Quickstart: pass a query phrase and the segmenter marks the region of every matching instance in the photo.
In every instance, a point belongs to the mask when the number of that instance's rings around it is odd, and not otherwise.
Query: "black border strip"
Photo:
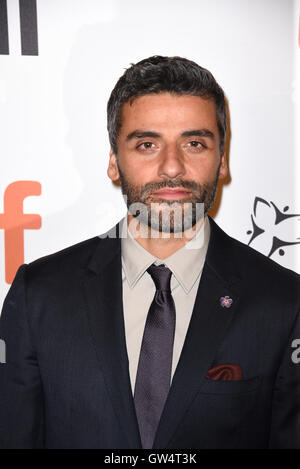
[[[8,29],[7,8],[7,1],[5,0],[0,0],[0,54],[4,55],[8,55],[9,53],[9,46]]]
[[[21,45],[22,55],[38,55],[38,43],[37,20],[37,13],[36,0],[19,0],[20,19],[21,35]]]

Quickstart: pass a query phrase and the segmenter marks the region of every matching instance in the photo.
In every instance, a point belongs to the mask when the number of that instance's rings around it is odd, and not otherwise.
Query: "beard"
[[[156,231],[166,233],[181,233],[194,227],[199,220],[205,216],[212,206],[215,199],[219,176],[220,164],[219,165],[214,180],[200,185],[194,181],[189,181],[177,178],[158,182],[149,182],[142,186],[135,185],[131,183],[120,169],[118,164],[121,188],[129,213],[144,226]],[[160,189],[169,188],[183,188],[190,191],[190,195],[178,200],[166,200],[152,194]]]

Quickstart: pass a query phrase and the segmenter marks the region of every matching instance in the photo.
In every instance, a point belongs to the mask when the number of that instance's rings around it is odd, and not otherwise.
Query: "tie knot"
[[[170,291],[171,291],[170,284],[171,277],[172,273],[171,270],[164,265],[163,264],[159,265],[152,264],[147,270],[147,271],[151,276],[155,284],[157,290]]]

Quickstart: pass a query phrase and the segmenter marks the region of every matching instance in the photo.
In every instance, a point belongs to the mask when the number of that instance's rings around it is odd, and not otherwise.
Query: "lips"
[[[183,188],[164,188],[152,193],[152,196],[155,196],[160,198],[175,199],[180,199],[188,196],[192,193],[191,192]]]

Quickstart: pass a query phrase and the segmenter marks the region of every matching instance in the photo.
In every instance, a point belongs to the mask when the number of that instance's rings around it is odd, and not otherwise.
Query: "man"
[[[225,151],[226,119],[224,94],[210,72],[184,58],[154,56],[131,66],[118,81],[108,102],[108,128],[111,146],[108,174],[113,181],[119,181],[128,206],[128,214],[112,231],[26,265],[21,266],[5,302],[1,318],[0,337],[6,342],[6,363],[1,365],[1,447],[9,448],[300,448],[300,369],[298,348],[300,336],[299,297],[299,276],[225,234],[207,214],[214,200],[218,179],[227,176]]]

